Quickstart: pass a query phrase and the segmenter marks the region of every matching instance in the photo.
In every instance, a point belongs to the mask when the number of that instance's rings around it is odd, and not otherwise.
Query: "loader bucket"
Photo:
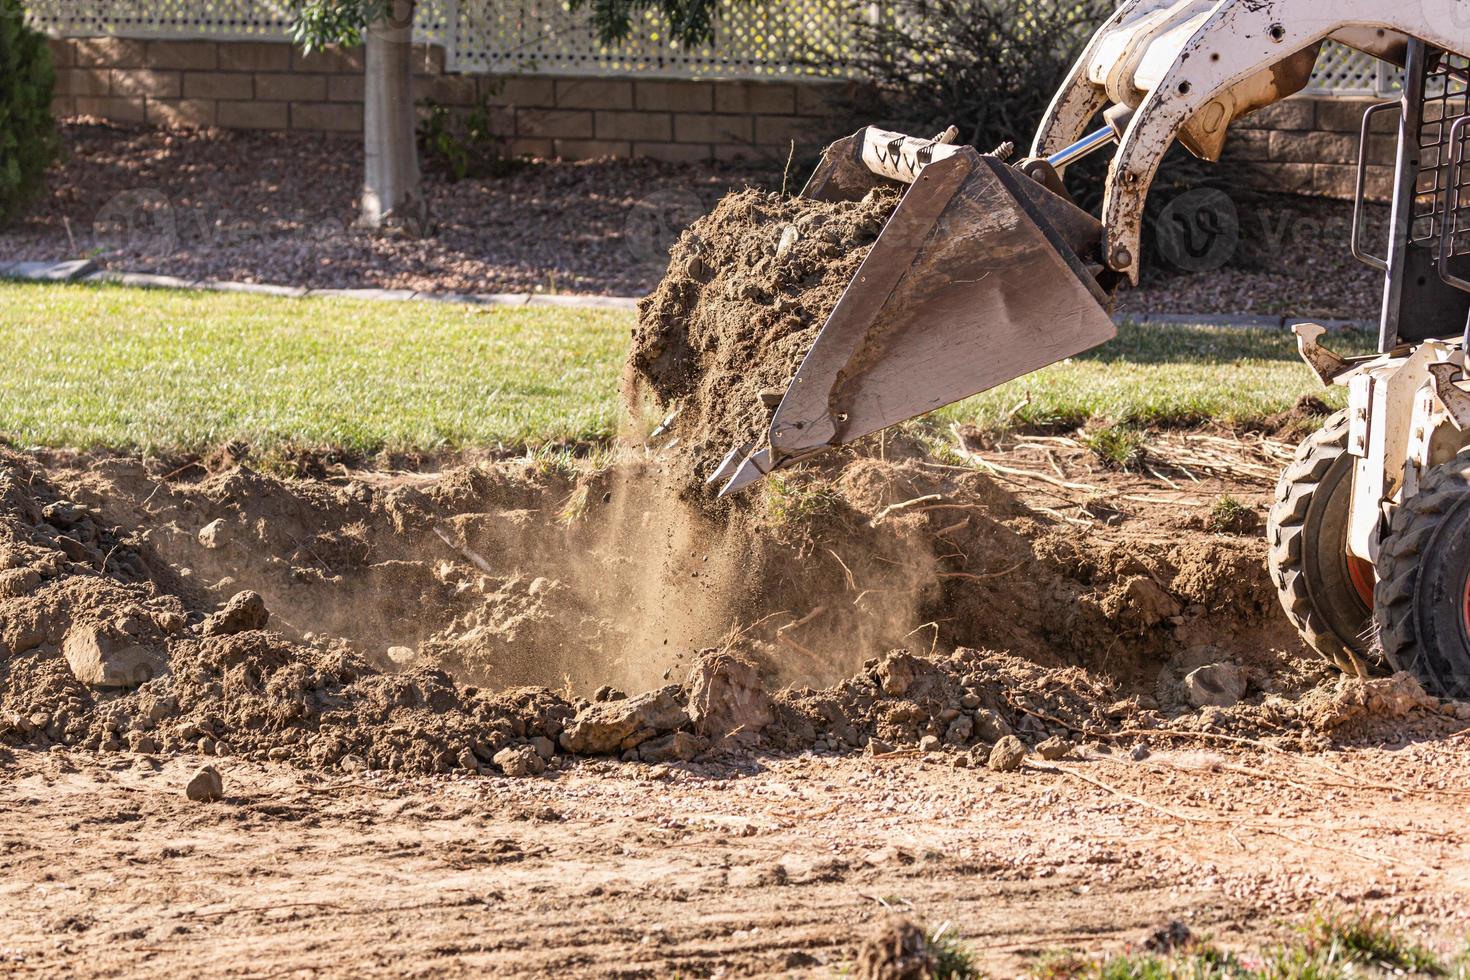
[[[773,470],[981,392],[1104,343],[1115,336],[1108,293],[1097,282],[1101,227],[1097,220],[997,158],[968,148],[930,144],[936,152],[913,173],[912,183],[811,347],[773,416],[767,447],[747,456],[754,445],[733,450],[710,480],[726,483],[723,494],[737,490]],[[821,198],[851,199],[878,182],[874,170],[899,179],[887,157],[875,162],[872,138],[859,166],[862,133],[833,145],[804,193]]]

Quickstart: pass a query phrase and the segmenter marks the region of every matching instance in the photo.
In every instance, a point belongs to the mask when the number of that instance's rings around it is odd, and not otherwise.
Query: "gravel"
[[[355,140],[316,134],[146,128],[72,119],[61,126],[66,159],[51,174],[48,193],[22,222],[0,233],[0,262],[86,256],[111,269],[201,279],[278,283],[321,289],[381,288],[437,292],[528,292],[641,296],[652,290],[666,268],[668,248],[682,229],[731,189],[778,186],[782,176],[767,165],[732,163],[673,164],[649,160],[533,161],[506,177],[453,183],[430,171],[425,182],[438,233],[426,240],[380,237],[351,228],[360,179],[360,146]],[[1350,319],[1376,318],[1381,296],[1381,276],[1352,259],[1347,246],[1353,208],[1346,202],[1293,195],[1231,194],[1238,209],[1238,246],[1209,254],[1203,271],[1183,271],[1156,247],[1142,288],[1121,293],[1120,312],[1279,315]],[[1372,209],[1366,242],[1382,241],[1383,209]]]

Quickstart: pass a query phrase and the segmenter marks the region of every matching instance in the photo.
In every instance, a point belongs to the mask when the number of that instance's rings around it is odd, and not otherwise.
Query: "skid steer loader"
[[[1322,326],[1296,327],[1300,354],[1323,383],[1348,387],[1348,407],[1307,440],[1281,478],[1268,526],[1270,570],[1286,611],[1308,645],[1347,672],[1408,670],[1441,695],[1470,698],[1470,451],[1470,386],[1464,372],[1470,302],[1470,174],[1464,162],[1470,133],[1470,0],[1126,0],[1094,36],[1040,123],[1029,157],[1015,162],[953,143],[953,131],[929,141],[870,128],[831,145],[802,193],[821,200],[856,200],[881,183],[907,185],[900,204],[817,337],[771,418],[763,443],[735,448],[708,478],[729,494],[778,469],[1098,346],[1115,335],[1109,309],[1115,289],[1139,278],[1145,200],[1162,158],[1177,140],[1201,159],[1218,160],[1232,121],[1304,89],[1325,42],[1338,42],[1403,68],[1403,96],[1367,110],[1359,159],[1358,208],[1361,212],[1366,143],[1376,117],[1392,114],[1398,135],[1389,237],[1377,247],[1361,240],[1359,213],[1347,248],[1385,278],[1377,355],[1345,360],[1321,345]],[[1100,215],[1075,207],[1062,180],[1070,163],[1109,149],[1112,153]]]

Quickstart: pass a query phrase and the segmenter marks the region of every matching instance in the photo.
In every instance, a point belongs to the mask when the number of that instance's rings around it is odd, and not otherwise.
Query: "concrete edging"
[[[158,289],[231,292],[287,298],[335,298],[391,302],[424,301],[456,303],[475,306],[540,306],[586,309],[636,310],[638,297],[517,293],[442,293],[384,289],[310,289],[303,287],[208,280],[193,280],[160,275],[103,270],[87,259],[61,262],[0,262],[0,279],[43,282],[104,283]],[[1129,314],[1115,314],[1115,322],[1148,325],[1194,325],[1241,329],[1286,330],[1298,323],[1315,322],[1332,331],[1348,329],[1376,331],[1376,321],[1344,320],[1311,320],[1293,317],[1210,314]]]
[[[292,286],[207,280],[193,280],[169,276],[104,270],[86,259],[66,262],[0,262],[0,279],[81,284],[100,283],[173,290],[230,292],[283,298],[350,299],[376,301],[435,301],[477,306],[541,306],[571,308],[635,310],[639,299],[630,297],[536,294],[532,293],[484,294],[439,293],[384,289],[310,289]]]

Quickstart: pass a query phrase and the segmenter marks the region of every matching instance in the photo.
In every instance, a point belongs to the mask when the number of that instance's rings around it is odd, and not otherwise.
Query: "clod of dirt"
[[[203,636],[229,636],[244,632],[264,629],[271,618],[263,598],[257,593],[248,590],[235,594],[220,611],[208,617],[200,628]]]
[[[923,929],[906,916],[894,914],[880,921],[871,929],[859,948],[853,976],[859,980],[927,980],[934,975],[935,959]]]
[[[155,630],[150,630],[135,618],[118,623],[76,625],[67,632],[63,642],[62,653],[78,683],[99,688],[124,688],[137,687],[161,673],[166,667],[166,655],[156,644],[160,642]]]
[[[1044,761],[1058,761],[1066,758],[1076,748],[1073,744],[1059,736],[1053,736],[1039,743],[1034,750],[1036,755]]]
[[[492,761],[506,776],[517,777],[538,775],[546,771],[546,762],[533,746],[518,746],[504,748],[495,754]]]
[[[773,719],[771,704],[755,664],[745,658],[726,651],[707,651],[692,668],[685,684],[689,692],[688,713],[697,733],[715,741],[743,737],[748,741],[759,735]]]
[[[1018,770],[1024,761],[1028,751],[1026,745],[1014,736],[1005,736],[998,741],[991,750],[987,762],[988,769],[998,772],[1012,772]]]
[[[637,750],[639,760],[645,763],[687,762],[692,760],[709,748],[710,744],[709,740],[688,732],[678,731],[668,735],[650,739],[639,744]]]
[[[591,705],[576,715],[560,736],[559,743],[564,750],[576,754],[609,754],[632,749],[656,735],[679,729],[689,722],[679,686],[670,686],[633,698]]]
[[[1313,692],[1305,700],[1303,712],[1309,723],[1319,731],[1330,731],[1346,727],[1403,719],[1415,712],[1438,712],[1439,701],[1424,691],[1418,680],[1408,673],[1399,672],[1388,678],[1363,679],[1348,677],[1341,677],[1334,686]]]
[[[223,798],[223,783],[221,774],[214,766],[206,765],[198,769],[187,785],[185,791],[188,799],[197,802],[212,802]]]
[[[696,487],[728,450],[760,436],[769,424],[772,399],[761,394],[784,389],[898,202],[898,193],[884,189],[859,202],[828,203],[745,189],[725,197],[713,211],[686,230],[671,251],[670,271],[653,294],[641,302],[630,365],[641,394],[653,395],[661,410],[679,408],[675,429],[690,490]]]
[[[1238,665],[1230,662],[1202,665],[1185,676],[1184,685],[1189,701],[1194,707],[1201,708],[1209,706],[1222,707],[1232,707],[1245,697],[1248,679],[1246,671]]]

